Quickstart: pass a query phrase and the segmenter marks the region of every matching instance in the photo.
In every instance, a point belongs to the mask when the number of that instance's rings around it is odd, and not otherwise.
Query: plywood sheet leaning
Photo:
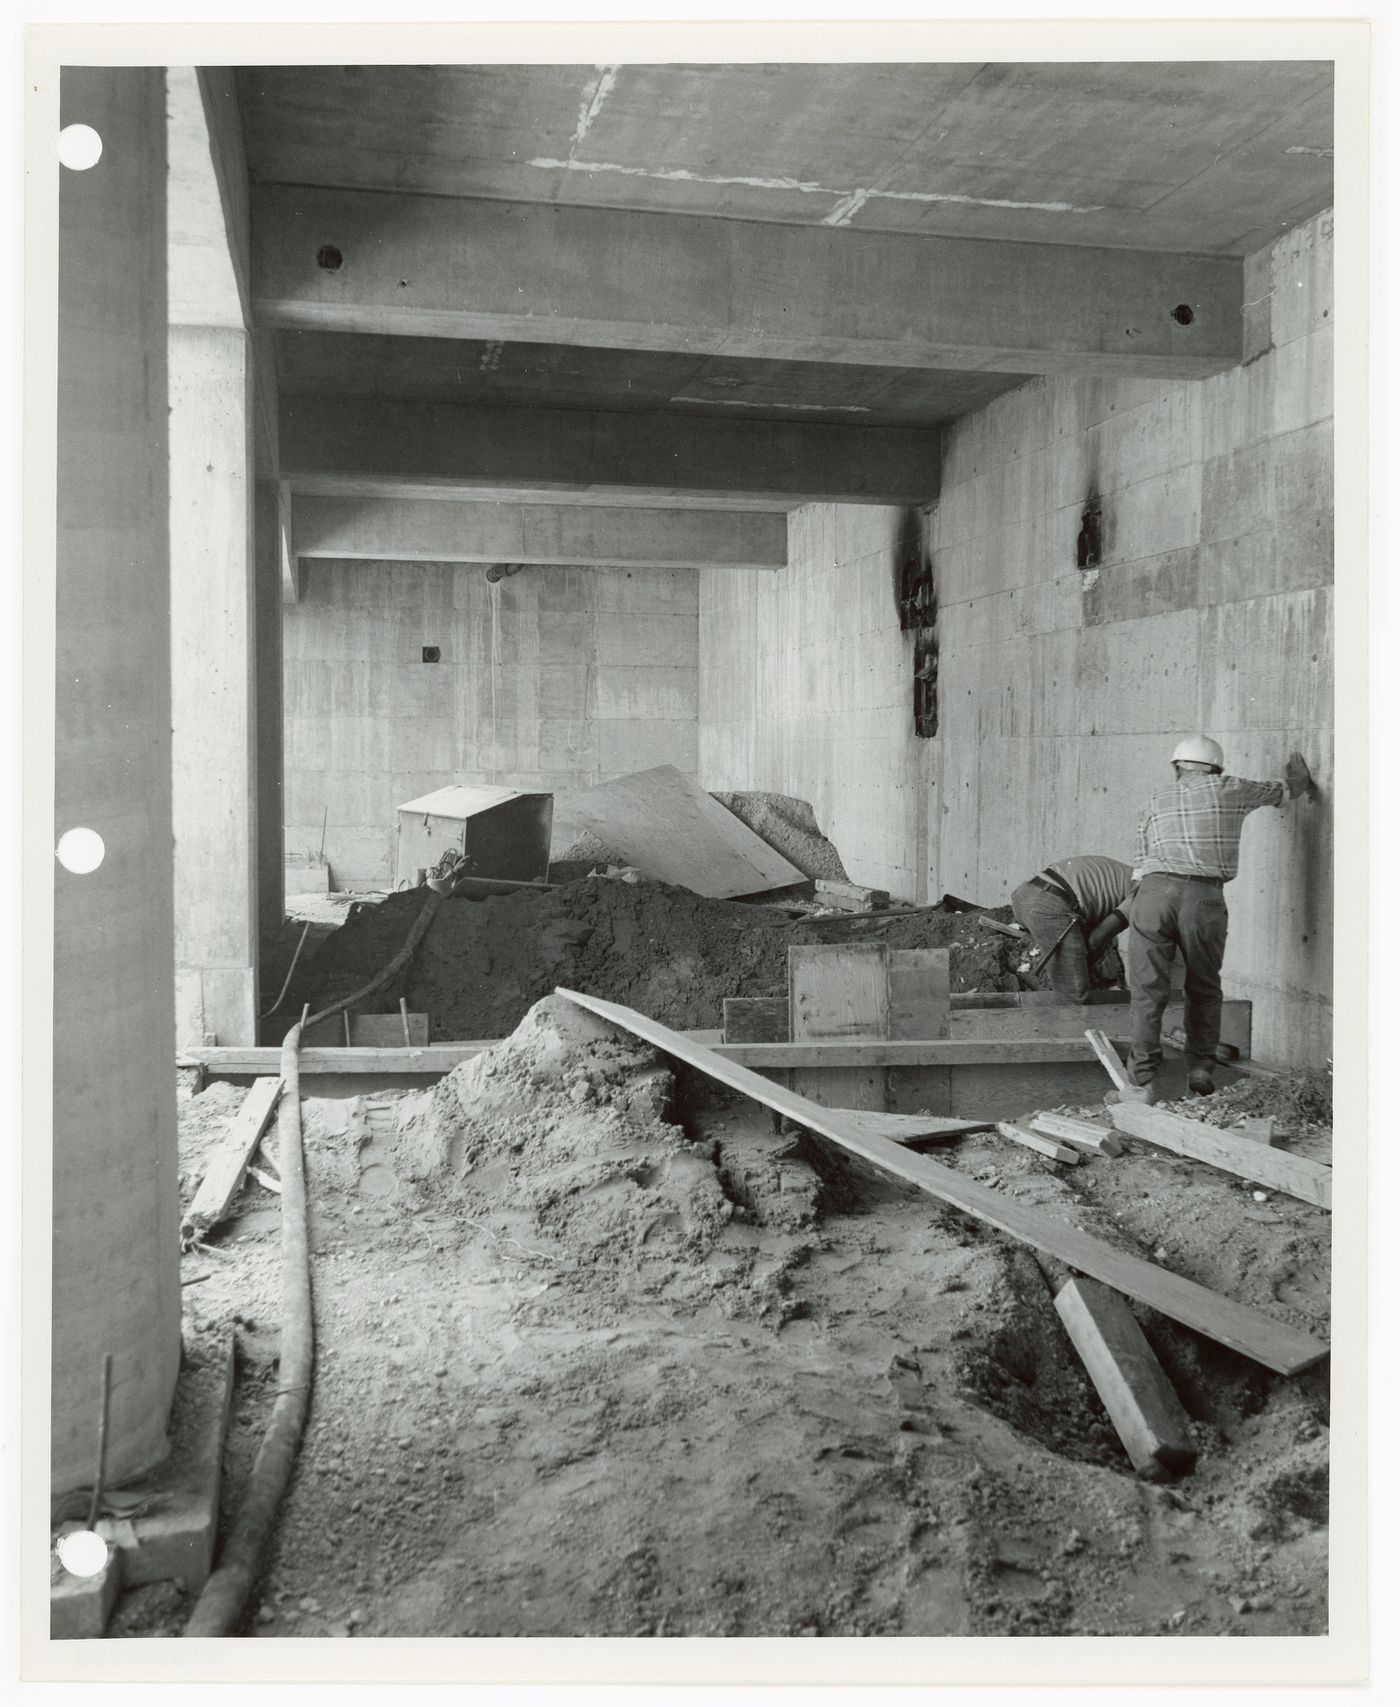
[[[890,1034],[890,955],[886,946],[880,943],[793,945],[788,950],[790,1029],[792,1041],[850,1042],[888,1039]],[[885,1110],[885,1072],[881,1066],[799,1068],[792,1075],[792,1087],[798,1094],[833,1108]]]
[[[241,1185],[247,1168],[270,1122],[282,1089],[282,1079],[274,1076],[258,1078],[248,1092],[214,1153],[193,1201],[181,1224],[181,1242],[188,1245],[222,1220]]]
[[[1327,1165],[1272,1148],[1255,1140],[1142,1104],[1114,1104],[1109,1111],[1118,1130],[1183,1156],[1203,1162],[1248,1181],[1274,1189],[1330,1211],[1332,1170]]]
[[[628,1008],[561,987],[556,993],[692,1066],[882,1170],[915,1185],[941,1201],[1114,1288],[1282,1375],[1294,1374],[1327,1356],[1328,1345],[1251,1307],[1236,1302],[1158,1266],[1107,1245],[1043,1209],[1019,1203],[931,1159],[862,1130],[849,1116],[817,1105]]]
[[[661,766],[612,779],[561,801],[561,809],[649,877],[686,888],[705,897],[721,899],[804,883],[802,873],[674,766]]]

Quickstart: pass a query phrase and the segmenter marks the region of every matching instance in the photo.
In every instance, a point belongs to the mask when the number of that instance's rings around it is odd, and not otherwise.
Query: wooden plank
[[[815,879],[814,890],[818,900],[846,911],[867,911],[888,906],[891,898],[889,892],[882,889],[865,887],[842,881],[823,879]]]
[[[344,1048],[353,1047],[390,1048],[403,1045],[403,1016],[397,1012],[390,1014],[365,1014],[335,1015],[303,1031],[303,1048]],[[426,1013],[409,1013],[409,1046],[416,1047],[427,1044],[429,1039],[429,1022]],[[348,1025],[349,1043],[344,1037]]]
[[[1088,1029],[1084,1034],[1090,1046],[1116,1087],[1120,1089],[1128,1088],[1128,1080],[1121,1061],[1105,1033],[1100,1030]]]
[[[397,1012],[378,1014],[352,1014],[350,1018],[351,1046],[392,1047],[404,1043],[404,1030],[405,1016]],[[411,1047],[425,1045],[429,1040],[428,1014],[409,1012],[406,1016],[408,1028],[407,1044]]]
[[[890,1038],[901,1041],[946,1039],[950,1031],[950,984],[949,951],[945,949],[891,950],[889,955],[890,1001]],[[917,1096],[920,1105],[941,1115],[951,1115],[952,1104],[951,1068],[924,1068],[914,1072],[892,1068],[886,1071],[886,1102],[903,1102],[907,1093]]]
[[[880,1067],[937,1067],[980,1064],[1003,1065],[1094,1061],[1089,1045],[1082,1039],[951,1039],[928,1040],[794,1041],[789,1043],[720,1045],[718,1051],[728,1059],[751,1068],[845,1066]]]
[[[1016,1202],[930,1159],[861,1130],[854,1121],[768,1082],[752,1071],[625,1007],[561,987],[555,992],[820,1135],[872,1165],[909,1182],[949,1205],[1062,1261],[1281,1374],[1293,1374],[1327,1356],[1329,1346],[1249,1306],[1238,1303],[1156,1265],[1108,1246],[1044,1210]]]
[[[805,1041],[886,1040],[889,1036],[890,982],[889,951],[883,943],[792,945],[788,951],[790,1031],[794,1043]],[[883,1111],[886,1105],[884,1069],[879,1065],[838,1068],[832,1066],[801,1067],[793,1075],[792,1088],[798,1094],[828,1106]]]
[[[1085,1005],[1063,1002],[1052,992],[1023,992],[1025,999],[1019,1003],[998,1005],[989,1011],[961,1011],[957,997],[953,1001],[952,1036],[1006,1036],[1037,1037],[1080,1036],[1086,1020]],[[1111,1044],[1129,1046],[1130,1036],[1125,1004],[1107,1004],[1122,1009],[1110,1015],[1094,1016],[1102,1021],[1100,1028]],[[1251,1004],[1244,1001],[1232,1001],[1221,1004],[1234,1031],[1248,1034]],[[1046,995],[1049,1000],[1034,999]]]
[[[723,1003],[723,1042],[728,1043],[753,1042],[790,1042],[789,1000],[787,996],[753,998],[724,998]]]
[[[1055,1294],[1056,1309],[1137,1472],[1152,1480],[1186,1473],[1194,1466],[1197,1455],[1186,1414],[1129,1308],[1119,1294],[1094,1280],[1072,1279]]]
[[[1112,1128],[1071,1117],[1045,1113],[1036,1113],[1030,1122],[1032,1129],[1092,1154],[1114,1157],[1122,1154],[1122,1143]]]
[[[942,949],[890,950],[888,954],[889,1006],[889,1037],[899,1040],[934,1039],[947,1038],[950,1033],[950,989],[949,950]]]
[[[181,1224],[181,1239],[186,1242],[201,1235],[222,1220],[242,1184],[245,1172],[256,1151],[276,1107],[283,1086],[280,1076],[257,1079],[249,1090],[213,1154],[193,1200]]]
[[[862,1109],[833,1109],[834,1113],[850,1117],[864,1128],[898,1143],[909,1143],[926,1138],[951,1138],[989,1129],[994,1123],[933,1115],[886,1113]]]
[[[1014,1122],[998,1121],[995,1128],[1001,1135],[1063,1164],[1076,1165],[1080,1158],[1080,1150],[1058,1143],[1052,1138],[1040,1135]]]
[[[613,779],[559,801],[559,813],[588,830],[650,877],[714,898],[732,897],[803,883],[806,876],[674,766],[664,765]]]
[[[1084,1039],[1034,1040],[1000,1039],[888,1040],[755,1044],[718,1043],[718,1032],[702,1034],[719,1055],[757,1071],[799,1067],[1008,1067],[1045,1063],[1090,1064],[1094,1058]],[[420,1048],[306,1048],[301,1053],[302,1073],[443,1073],[500,1042],[500,1039],[431,1043]],[[202,1066],[223,1074],[264,1074],[280,1065],[280,1050],[274,1046],[208,1046],[181,1050],[176,1061],[180,1067]],[[1043,1094],[1022,1103],[1023,1108],[1051,1099]]]
[[[1110,1110],[1114,1125],[1120,1131],[1186,1157],[1201,1161],[1238,1177],[1288,1194],[1330,1211],[1332,1170],[1326,1165],[1267,1146],[1254,1140],[1144,1104],[1114,1104]]]

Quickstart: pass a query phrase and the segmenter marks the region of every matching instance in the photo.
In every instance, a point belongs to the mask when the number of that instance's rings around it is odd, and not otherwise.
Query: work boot
[[[1213,1094],[1215,1085],[1212,1073],[1207,1067],[1199,1066],[1190,1070],[1188,1077],[1188,1086],[1190,1091],[1197,1095],[1205,1096]]]

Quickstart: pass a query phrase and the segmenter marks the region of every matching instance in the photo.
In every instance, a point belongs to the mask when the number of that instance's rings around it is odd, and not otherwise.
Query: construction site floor
[[[318,1350],[309,1428],[263,1581],[247,1612],[246,1636],[1308,1635],[1326,1630],[1327,1368],[1284,1380],[1147,1311],[1138,1317],[1194,1423],[1199,1466],[1174,1486],[1137,1479],[1058,1322],[1047,1283],[1029,1251],[796,1133],[775,1133],[767,1112],[697,1078],[671,1079],[641,1045],[576,1037],[542,1003],[514,1036],[426,1093],[305,1102]],[[1140,1144],[1066,1171],[990,1132],[939,1149],[939,1159],[1023,1201],[1055,1206],[1088,1231],[1326,1337],[1329,1217],[1322,1211]],[[187,1337],[238,1326],[239,1370],[225,1487],[226,1517],[235,1509],[277,1386],[279,1200],[252,1182],[215,1240],[222,1255],[185,1258]],[[185,1195],[244,1092],[217,1084],[181,1105]],[[112,1634],[178,1634],[186,1602],[169,1586],[137,1590],[117,1607]]]

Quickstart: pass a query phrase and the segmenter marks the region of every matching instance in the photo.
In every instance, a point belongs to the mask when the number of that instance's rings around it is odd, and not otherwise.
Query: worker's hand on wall
[[[1296,798],[1308,791],[1312,783],[1312,776],[1309,768],[1301,753],[1294,751],[1288,758],[1285,768],[1285,778],[1290,798]]]

